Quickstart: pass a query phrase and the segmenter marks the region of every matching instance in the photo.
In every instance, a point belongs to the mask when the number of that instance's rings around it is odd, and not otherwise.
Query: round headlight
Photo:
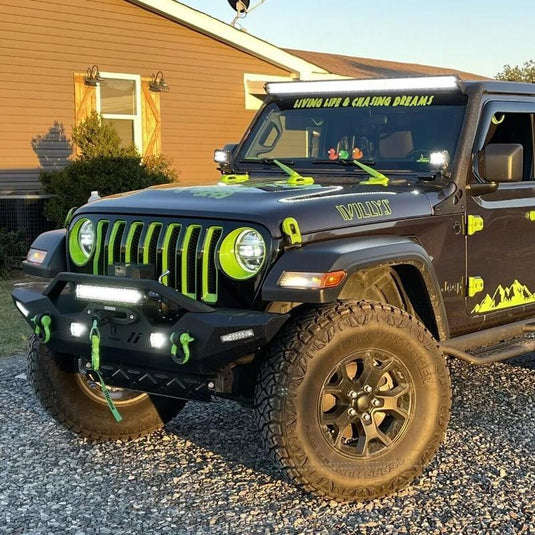
[[[93,224],[90,220],[85,220],[80,227],[78,234],[78,241],[80,249],[86,258],[90,257],[93,250],[94,245],[95,241],[95,232]]]
[[[265,255],[265,243],[260,233],[253,229],[249,230],[244,230],[237,238],[235,247],[236,257],[241,267],[245,270],[251,273],[257,273],[263,263]]]
[[[259,232],[251,228],[239,228],[228,234],[222,242],[219,252],[219,259],[222,270],[230,277],[237,280],[244,280],[252,277],[258,273],[262,267],[265,260],[266,250],[266,246],[264,240]]]
[[[68,240],[70,257],[77,266],[83,266],[88,262],[93,253],[95,245],[95,231],[93,223],[89,220],[85,218],[80,219],[71,227]]]

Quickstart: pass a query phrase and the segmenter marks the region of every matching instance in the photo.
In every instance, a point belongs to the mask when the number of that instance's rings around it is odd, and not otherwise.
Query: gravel
[[[39,406],[24,375],[24,357],[14,356],[0,359],[0,534],[107,534],[162,533],[183,534],[246,533],[255,534],[448,533],[535,533],[535,360],[534,356],[480,368],[452,361],[454,390],[452,418],[444,446],[423,475],[407,489],[386,499],[354,504],[338,504],[304,494],[282,478],[282,473],[263,456],[255,430],[251,411],[229,402],[207,404],[191,403],[164,431],[131,442],[93,443],[73,436],[54,422]]]

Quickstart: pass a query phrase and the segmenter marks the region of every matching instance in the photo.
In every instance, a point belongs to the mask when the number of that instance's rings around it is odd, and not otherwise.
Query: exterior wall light
[[[87,86],[96,87],[99,82],[103,81],[103,79],[100,75],[99,69],[97,65],[87,67],[86,76],[84,79],[84,84]]]
[[[163,71],[158,71],[155,75],[153,72],[151,81],[149,84],[149,89],[154,92],[165,92],[169,91],[169,87],[165,80],[163,76]]]

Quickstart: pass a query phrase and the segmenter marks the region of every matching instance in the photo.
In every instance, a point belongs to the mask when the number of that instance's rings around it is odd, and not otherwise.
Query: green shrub
[[[101,196],[133,190],[145,188],[152,185],[169,183],[169,177],[163,172],[151,170],[144,165],[140,157],[128,157],[118,158],[100,157],[92,159],[71,161],[64,169],[56,171],[42,171],[40,178],[44,191],[55,196],[47,202],[44,210],[45,216],[59,227],[63,225],[67,212],[74,206],[79,207],[86,203],[92,191],[97,190]]]
[[[122,147],[119,135],[111,125],[103,123],[101,117],[94,113],[73,128],[73,139],[79,150],[79,156],[62,169],[51,171],[41,171],[40,178],[44,191],[54,196],[47,203],[44,210],[45,216],[59,227],[63,225],[67,213],[74,206],[79,207],[86,203],[92,191],[97,190],[101,196],[145,188],[152,185],[163,184],[178,180],[177,172],[172,169],[169,161],[163,156],[141,158],[134,146]]]
[[[96,158],[114,158],[135,157],[139,156],[137,149],[133,144],[127,147],[122,146],[122,141],[118,132],[112,125],[104,123],[101,116],[96,112],[92,112],[87,118],[73,127],[72,138],[78,149],[78,158],[84,160]]]
[[[0,228],[0,278],[4,279],[8,278],[13,268],[18,265],[20,258],[25,256],[29,246],[25,243],[23,233],[22,231],[8,231],[4,228]]]

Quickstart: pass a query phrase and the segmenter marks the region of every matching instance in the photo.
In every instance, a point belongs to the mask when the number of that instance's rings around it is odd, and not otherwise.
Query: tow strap
[[[116,407],[105,384],[102,376],[99,371],[100,367],[100,338],[101,340],[100,332],[98,328],[98,319],[94,318],[89,335],[91,346],[91,370],[89,371],[95,372],[99,380],[101,389],[110,410],[114,418],[117,422],[121,422],[123,418]]]

